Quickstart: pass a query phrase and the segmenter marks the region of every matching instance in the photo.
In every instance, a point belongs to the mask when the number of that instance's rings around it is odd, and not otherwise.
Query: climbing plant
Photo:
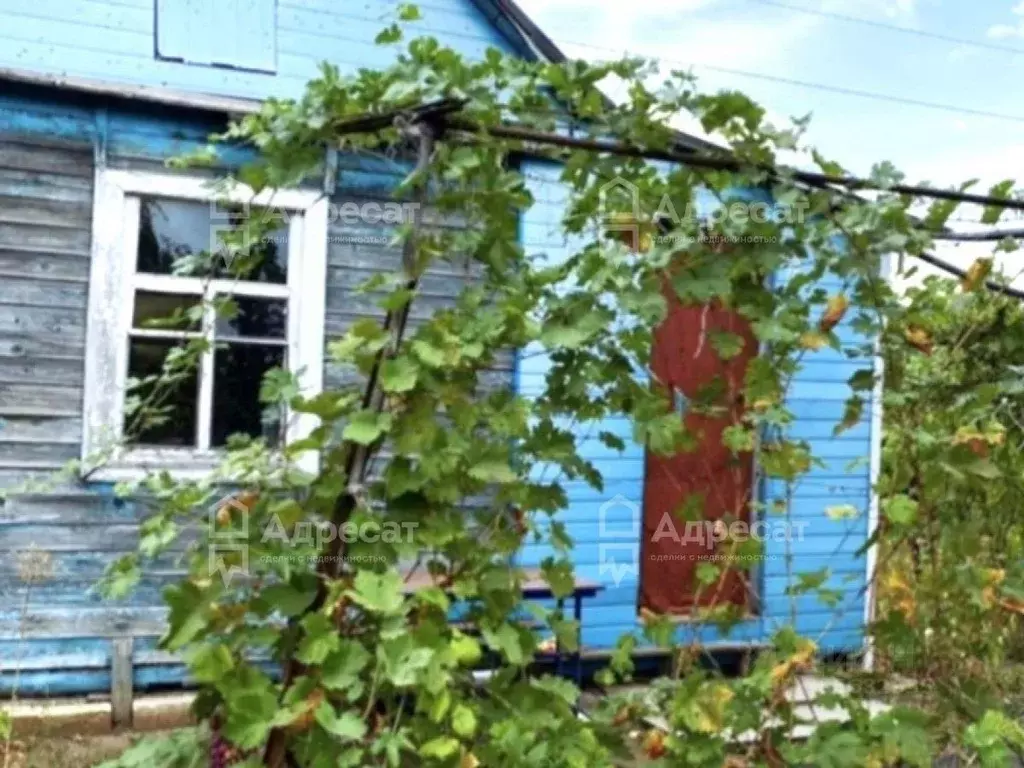
[[[932,276],[907,291],[908,333],[916,347],[912,354],[896,338],[887,348],[885,469],[879,486],[887,511],[879,538],[884,565],[879,582],[882,613],[874,631],[882,654],[880,672],[903,673],[920,682],[907,693],[943,713],[944,724],[952,730],[1002,702],[1018,711],[1015,692],[1019,686],[1021,596],[1019,590],[1021,522],[1016,511],[1022,490],[1018,456],[1021,443],[1020,326],[1023,318],[1019,299],[977,289],[992,263],[982,259],[961,283]]]
[[[1020,587],[1016,524],[1007,510],[1017,495],[1007,419],[1018,419],[1014,385],[975,379],[958,313],[965,304],[984,314],[993,360],[1001,347],[996,325],[1017,316],[987,309],[983,281],[921,290],[904,303],[881,275],[888,257],[923,253],[956,206],[941,202],[919,216],[919,200],[886,191],[899,175],[886,163],[873,169],[873,195],[856,199],[830,184],[798,184],[777,161],[779,153],[802,150],[801,125],[773,127],[757,104],[739,92],[701,93],[687,73],[661,73],[648,61],[535,63],[490,50],[473,61],[425,36],[406,42],[398,22],[377,37],[396,52],[393,66],[346,75],[326,64],[299,100],[268,100],[258,112],[239,119],[211,146],[244,142],[261,153],[236,179],[257,192],[321,179],[325,146],[398,174],[395,197],[420,204],[419,213],[392,228],[398,269],[369,279],[359,291],[375,308],[329,344],[328,357],[353,383],[319,393],[301,392],[293,375],[274,370],[263,382],[263,404],[316,418],[311,435],[277,448],[252,438],[233,438],[218,468],[199,480],[155,474],[118,492],[155,500],[157,510],[143,525],[140,552],[114,565],[105,586],[114,596],[132,589],[151,558],[199,527],[186,559],[188,575],[167,589],[168,625],[162,647],[182,654],[199,689],[195,714],[214,732],[214,759],[254,766],[597,766],[641,759],[682,766],[929,764],[935,751],[951,743],[997,766],[1024,737],[997,697],[980,697],[954,733],[943,732],[932,711],[897,708],[873,716],[855,696],[828,692],[817,703],[847,709],[846,723],[822,723],[802,742],[788,737],[802,715],[788,695],[817,661],[817,642],[782,620],[747,674],[729,677],[700,663],[696,640],[667,617],[644,613],[642,631],[622,637],[599,682],[628,681],[639,642],[660,646],[672,664],[643,694],[612,695],[580,717],[576,684],[535,668],[538,644],[546,636],[573,650],[580,628],[563,614],[523,601],[514,557],[525,542],[545,543],[552,552],[540,569],[557,596],[572,591],[572,539],[558,517],[570,481],[602,489],[602,475],[582,451],[583,434],[616,452],[626,447],[620,436],[586,428],[610,416],[629,419],[634,440],[666,456],[698,445],[651,368],[652,335],[673,304],[727,308],[747,320],[759,349],[735,392],[711,382],[690,407],[710,416],[736,413],[721,439],[738,461],[753,461],[777,493],[743,501],[755,516],[788,520],[794,491],[823,460],[791,430],[795,418],[787,398],[795,373],[818,354],[863,360],[836,434],[866,419],[878,338],[886,351],[896,421],[885,448],[894,458],[884,476],[883,523],[874,538],[887,579],[873,642],[879,658],[911,675],[918,667],[895,652],[929,653],[941,641],[934,663],[978,652],[971,645],[1002,606],[997,634],[984,638],[984,666],[1000,663],[1011,644]],[[558,161],[570,196],[557,228],[573,247],[561,262],[536,257],[517,235],[521,216],[535,203],[520,160],[530,155]],[[681,114],[692,116],[739,161],[728,171],[647,159],[678,145],[671,123]],[[177,270],[200,275],[252,261],[252,248],[275,223],[255,213],[227,238],[221,250],[179,263]],[[485,373],[510,349],[549,356],[541,391],[531,397],[496,385]],[[706,592],[764,555],[757,539],[723,537],[725,559],[701,564],[696,577]],[[789,600],[817,599],[839,618],[845,609],[828,569],[805,574],[790,554]],[[614,153],[496,135],[507,124],[625,143],[644,152]],[[193,760],[205,742],[199,737],[133,747],[120,765]],[[450,308],[423,310],[422,280],[440,265],[468,279]],[[174,370],[138,382],[133,408],[141,421],[166,418],[158,391]],[[734,606],[709,601],[692,618],[727,634],[741,619]],[[740,354],[746,341],[734,332],[715,330],[706,337],[722,361]],[[955,593],[968,603],[959,630],[946,626],[941,603]],[[895,563],[908,562],[926,594],[905,598]],[[605,193],[615,179],[631,184],[641,205]],[[171,362],[183,366],[210,343],[198,339]],[[963,539],[941,525],[957,519],[978,532]],[[842,174],[840,166],[807,151],[826,174]],[[700,505],[688,498],[677,514],[690,521]],[[822,516],[867,515],[823,505]],[[751,191],[772,203],[752,214]],[[948,488],[971,505],[947,507]],[[418,18],[417,9],[403,5],[400,22]],[[485,682],[473,675],[482,665],[495,671]],[[303,469],[314,452],[319,469]]]

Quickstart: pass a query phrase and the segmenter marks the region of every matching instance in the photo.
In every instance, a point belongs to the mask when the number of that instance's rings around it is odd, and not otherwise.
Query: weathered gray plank
[[[355,368],[330,362],[325,368],[324,382],[326,387],[333,389],[338,389],[358,385],[364,381],[365,377]],[[511,386],[511,372],[507,369],[494,369],[482,371],[479,376],[480,389],[484,391],[490,391]]]
[[[354,266],[366,268],[384,272],[394,272],[401,268],[401,248],[396,246],[392,247],[384,243],[354,241],[346,237],[340,237],[335,233],[328,231],[328,266],[345,268]]]
[[[8,311],[0,312],[0,338],[10,338],[17,335],[24,335],[45,338],[53,336],[60,336],[79,342],[85,341],[85,309],[39,307],[23,307],[16,312]]]
[[[19,580],[0,582],[0,606],[21,606],[31,610],[36,608],[43,609],[61,606],[86,608],[136,606],[142,607],[163,605],[163,591],[171,584],[178,580],[178,576],[146,577],[123,599],[113,600],[104,596],[98,588],[99,578],[88,580],[73,574],[62,578],[54,578],[44,583],[26,583]]]
[[[83,281],[75,281],[37,280],[26,278],[6,277],[0,280],[0,312],[15,311],[2,305],[51,307],[60,307],[85,311],[87,304],[88,285]]]
[[[343,336],[347,330],[358,318],[339,314],[331,327],[331,332],[327,334],[327,346],[332,341]],[[504,370],[511,371],[514,366],[514,353],[510,350],[499,350],[495,356],[495,362],[491,370]],[[424,323],[423,319],[418,319],[409,323],[407,330],[407,337],[415,333],[418,327]],[[325,352],[325,371],[336,364],[330,358],[329,352]]]
[[[48,577],[45,583],[63,582],[92,585],[101,578],[108,566],[122,557],[128,550],[121,552],[72,552],[40,550],[33,552],[24,552],[0,558],[0,582],[11,584],[20,584],[24,582],[23,573],[26,561],[31,565],[31,558],[45,557],[45,566]],[[185,570],[179,559],[181,553],[171,553],[146,563],[146,578],[174,578],[184,574]]]
[[[142,505],[127,503],[118,503],[108,496],[83,491],[78,493],[66,492],[57,492],[42,494],[10,495],[0,507],[0,526],[32,524],[58,524],[62,525],[81,524],[95,525],[120,523],[125,524],[138,523],[147,515],[147,508]]]
[[[0,357],[8,356],[13,357],[77,356],[81,357],[84,353],[84,337],[71,337],[56,335],[52,335],[20,333],[0,328]]]
[[[84,380],[84,362],[79,356],[55,357],[0,356],[0,382],[5,383],[25,384],[29,383],[48,384],[57,383],[68,386],[81,386]]]
[[[8,416],[0,418],[0,442],[23,441],[51,442],[77,445],[81,439],[82,421],[81,417],[36,417]]]
[[[110,654],[102,651],[52,654],[48,653],[36,656],[28,655],[31,646],[25,645],[19,656],[7,659],[0,659],[0,672],[8,672],[14,670],[22,672],[47,671],[66,669],[82,670],[91,669],[107,669],[110,665]]]
[[[0,250],[0,274],[9,275],[19,275],[29,278],[36,277],[44,279],[49,278],[59,278],[84,281],[88,279],[90,262],[87,255],[22,251],[16,250]]]
[[[337,315],[341,317],[376,317],[383,318],[386,313],[378,304],[385,296],[381,293],[361,293],[343,290],[338,290],[328,287],[326,298],[326,316]],[[455,297],[451,294],[431,294],[420,291],[412,302],[409,314],[410,321],[422,321],[428,319],[441,310],[453,307],[455,303]]]
[[[80,457],[80,447],[77,441],[61,442],[53,442],[17,440],[9,440],[0,429],[0,465],[17,465],[27,463],[41,463],[61,465]]]
[[[398,200],[389,194],[373,194],[381,187],[371,186],[359,195],[342,195],[333,197],[330,202],[329,221],[331,232],[341,235],[354,232],[369,234],[384,232],[392,234],[397,230],[396,218],[408,219],[414,211],[408,201]],[[439,231],[469,228],[471,223],[462,212],[443,211],[436,205],[426,205],[419,210],[419,225],[427,231]],[[390,207],[397,203],[409,206],[400,211]],[[359,210],[353,209],[352,204],[358,206]]]
[[[57,132],[51,135],[35,130],[28,132],[14,128],[0,132],[0,137],[5,141],[43,147],[48,147],[60,151],[68,150],[93,152],[92,136],[90,130],[84,130],[77,135],[66,134],[61,132]],[[81,128],[85,128],[85,118],[78,116],[77,121]],[[54,112],[45,117],[56,120],[60,119]],[[37,116],[42,117],[44,113],[38,112]]]
[[[13,552],[20,552],[37,549],[49,551],[122,552],[133,551],[138,541],[138,527],[134,525],[75,525],[71,526],[55,525],[23,525],[0,527],[0,551]]]
[[[327,312],[325,328],[328,335],[342,333],[341,328],[346,327],[346,323],[352,319],[370,317],[382,319],[387,313],[378,304],[384,294],[356,294],[352,293],[339,307],[331,307]],[[451,307],[451,299],[447,297],[425,296],[418,296],[410,306],[409,318],[412,322],[427,320],[437,312]]]
[[[28,492],[48,494],[53,493],[87,493],[85,484],[78,480],[67,478],[55,478],[52,473],[47,471],[19,469],[0,467],[0,489],[6,491],[16,489],[22,492]]]
[[[0,527],[0,551],[17,552],[32,549],[44,549],[48,551],[83,552],[124,552],[135,551],[139,538],[138,526],[131,524],[67,525],[16,525]],[[181,535],[171,547],[169,551],[182,551],[198,539],[196,528],[183,528]]]
[[[82,420],[78,417],[6,416],[0,418],[0,442],[34,441],[67,444],[77,447],[81,438]]]
[[[24,196],[17,197],[0,195],[0,221],[11,223],[20,223],[59,228],[89,228],[91,221],[91,209],[84,201],[69,202],[40,199]]]
[[[43,146],[33,143],[5,140],[0,142],[0,168],[36,172],[40,172],[83,177],[90,177],[93,172],[93,153],[86,148]]]
[[[135,608],[105,608],[86,609],[72,608],[27,611],[23,613],[18,611],[0,611],[0,639],[113,637],[121,635],[142,636],[157,636],[162,634],[166,625],[166,609],[153,607]]]
[[[340,239],[335,236],[331,236],[328,243],[328,266],[335,268],[347,268],[360,267],[388,273],[397,272],[401,267],[401,249],[376,242],[354,242],[349,239]],[[427,274],[444,275],[463,275],[466,270],[467,258],[461,254],[452,254],[431,264]],[[482,268],[478,265],[470,264],[470,271],[478,275]]]
[[[5,417],[22,415],[46,415],[50,412],[54,415],[75,415],[81,413],[82,391],[81,386],[0,383],[0,413]]]
[[[88,254],[90,247],[90,232],[86,229],[56,229],[46,226],[0,223],[0,249],[38,249],[71,253]]]
[[[476,282],[476,278],[467,271],[458,272],[454,270],[440,273],[429,270],[420,280],[418,289],[422,295],[443,296],[453,298],[459,296],[466,287]],[[358,267],[329,268],[327,277],[328,295],[328,305],[332,299],[338,300],[343,294],[355,291],[375,274],[381,273],[380,268]]]
[[[92,198],[92,179],[53,174],[22,171],[3,171],[0,175],[0,195],[12,197],[26,197],[43,200],[62,201],[90,205]]]

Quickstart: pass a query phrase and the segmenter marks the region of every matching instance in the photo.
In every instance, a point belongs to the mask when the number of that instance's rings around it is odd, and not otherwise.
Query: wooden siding
[[[97,109],[66,94],[46,101],[9,95],[0,100],[0,490],[45,477],[80,451],[84,345],[95,146],[106,146],[109,167],[160,170],[165,158],[197,148],[219,125],[209,116],[155,108]],[[183,680],[183,669],[150,652],[164,624],[160,589],[182,572],[173,552],[149,566],[138,590],[125,602],[108,603],[90,590],[107,565],[134,548],[146,507],[116,498],[110,484],[63,482],[52,488],[12,497],[0,506],[0,691],[16,684],[22,694],[72,694],[109,690],[112,638],[125,634],[136,638],[134,685],[139,689]],[[389,243],[393,232],[381,225],[329,226],[326,323],[328,342],[342,333],[356,317],[383,314],[370,297],[353,289],[375,271],[390,271],[399,263],[400,251]],[[386,200],[402,172],[343,158],[334,203]],[[434,267],[424,279],[425,310],[447,305],[473,275],[456,263]],[[510,386],[514,359],[507,353],[483,379],[486,386]],[[353,381],[353,373],[326,362],[324,383],[332,388]],[[222,164],[230,167],[252,156],[240,148],[222,153]]]
[[[14,0],[0,0],[0,67],[128,84],[164,87],[184,91],[253,98],[298,96],[307,81],[317,76],[320,63],[327,60],[349,74],[361,67],[384,67],[394,59],[397,47],[374,45],[374,36],[396,16],[399,0],[366,0],[356,3],[341,3],[330,0],[277,0],[276,27],[276,71],[266,73],[161,60],[156,57],[155,0],[38,0],[30,5]],[[423,18],[413,26],[470,57],[481,58],[488,46],[510,51],[517,49],[511,38],[504,36],[472,0],[429,0],[419,4]],[[192,30],[200,37],[190,43],[200,48],[220,47],[225,32],[221,25]]]
[[[848,360],[830,349],[809,356],[789,393],[788,404],[797,417],[792,434],[810,441],[816,455],[824,458],[826,467],[813,469],[796,490],[792,510],[794,521],[806,524],[803,537],[790,543],[794,574],[830,567],[833,572],[828,587],[843,591],[844,597],[835,609],[824,606],[813,594],[796,600],[798,630],[817,640],[825,650],[858,651],[863,641],[865,561],[857,552],[866,541],[870,495],[868,458],[871,448],[870,407],[860,423],[837,439],[831,436],[831,429],[841,416],[851,373],[870,364]],[[580,427],[581,450],[605,476],[605,490],[600,493],[579,482],[567,483],[569,505],[557,515],[574,539],[573,555],[578,575],[602,582],[606,589],[583,606],[583,642],[590,648],[611,648],[621,634],[638,629],[638,550],[642,504],[644,449],[632,441],[632,429],[624,417]],[[562,240],[558,224],[568,193],[559,179],[560,167],[530,161],[524,169],[536,203],[522,222],[522,239],[530,254],[545,254],[552,262],[565,258],[573,245]],[[791,603],[785,592],[788,580],[786,543],[769,539],[758,577],[762,611],[739,626],[728,639],[738,641],[760,641],[789,621]],[[516,379],[523,394],[538,392],[550,363],[542,353],[528,348],[519,357]],[[712,642],[723,640],[715,629],[683,626],[679,637]],[[619,435],[628,445],[623,452],[612,451],[593,437],[600,429]],[[523,565],[535,565],[552,552],[542,545],[527,545],[521,554]],[[861,513],[854,519],[834,520],[825,514],[827,507],[849,504]],[[781,484],[767,481],[761,491],[763,498],[776,498],[784,494]],[[838,329],[842,340],[853,344],[856,338],[848,324]],[[848,468],[856,459],[864,459],[856,468]]]
[[[12,141],[0,142],[0,265],[0,354],[0,416],[5,421],[0,431],[0,467],[28,469],[57,469],[76,456],[80,439],[85,319],[93,174],[92,150],[89,145],[50,146]]]

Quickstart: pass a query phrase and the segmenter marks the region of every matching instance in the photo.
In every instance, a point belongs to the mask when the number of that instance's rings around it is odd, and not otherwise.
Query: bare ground
[[[14,740],[7,744],[0,743],[0,768],[90,768],[119,755],[137,738],[137,734],[127,733],[86,736],[70,736],[66,738],[50,737],[41,737],[24,740]]]

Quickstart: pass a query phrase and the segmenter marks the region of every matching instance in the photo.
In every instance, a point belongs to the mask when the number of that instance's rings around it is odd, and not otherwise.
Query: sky
[[[766,108],[773,122],[783,125],[789,116],[812,115],[805,141],[856,174],[866,174],[875,162],[888,159],[912,181],[948,185],[979,177],[979,191],[1004,178],[1016,178],[1024,188],[1024,0],[519,0],[526,13],[570,56],[591,59],[615,58],[625,51],[661,60],[666,69],[692,69],[702,90],[735,89],[744,91]],[[760,79],[755,74],[950,106],[947,110],[869,98]],[[968,264],[979,251],[977,246],[945,247],[940,254]],[[979,211],[963,208],[952,223],[973,231]],[[837,18],[833,14],[964,41],[940,39]]]

